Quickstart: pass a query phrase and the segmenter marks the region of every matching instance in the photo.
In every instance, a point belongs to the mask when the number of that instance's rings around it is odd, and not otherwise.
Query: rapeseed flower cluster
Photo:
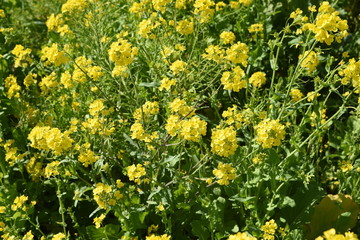
[[[274,146],[280,146],[281,142],[285,137],[285,126],[280,123],[279,119],[275,120],[272,120],[267,118],[262,121],[257,125],[253,128],[255,129],[257,134],[256,139],[259,144],[264,148],[270,148]]]
[[[255,116],[254,112],[251,109],[247,108],[240,111],[235,104],[231,107],[230,107],[222,113],[222,117],[226,120],[223,121],[228,125],[233,125],[237,129],[241,128],[244,124],[246,126],[250,125]]]
[[[150,17],[148,19],[144,19],[139,23],[138,28],[138,33],[142,38],[155,39],[156,37],[155,33],[154,35],[154,30],[158,28],[161,24],[162,23],[157,20],[156,19],[157,15],[156,13],[152,13]]]
[[[124,76],[126,69],[127,71],[127,66],[132,63],[134,59],[138,52],[138,48],[136,47],[132,47],[130,43],[125,39],[121,38],[120,37],[117,41],[112,43],[109,50],[108,51],[110,61],[114,62],[115,66],[112,72],[113,77],[114,76]]]
[[[259,88],[263,86],[266,82],[266,74],[263,72],[256,72],[254,73],[253,73],[249,79],[249,83],[253,85],[254,87]]]
[[[102,68],[98,66],[94,66],[92,60],[87,58],[83,56],[80,56],[75,59],[74,70],[72,74],[72,80],[78,83],[85,83],[88,79],[89,78],[92,80],[96,81],[97,80],[104,75]],[[71,84],[69,79],[65,80],[64,78],[63,82],[64,82],[71,85]]]
[[[194,14],[198,14],[200,23],[205,23],[209,22],[212,18],[215,12],[214,5],[215,7],[215,2],[211,0],[196,0],[194,4],[194,9],[195,7]]]
[[[293,88],[292,90],[291,88],[290,95],[292,99],[292,102],[296,102],[300,100],[304,97],[304,95],[299,89],[295,88]]]
[[[97,116],[98,115],[91,117],[87,117],[86,120],[81,123],[82,129],[85,130],[89,131],[92,134],[98,134],[104,136],[108,136],[112,134],[115,131],[114,122],[103,117]],[[106,111],[108,110],[103,110]]]
[[[67,13],[71,14],[75,12],[80,12],[84,10],[88,6],[88,2],[85,0],[68,0],[62,5],[61,9],[62,13],[68,12]]]
[[[351,83],[357,92],[359,92],[360,88],[360,61],[357,61],[353,58],[349,60],[349,61],[345,68],[339,71],[338,74],[342,77],[341,82],[344,85]]]
[[[107,208],[115,205],[117,201],[123,198],[123,194],[121,194],[120,190],[112,187],[112,186],[102,183],[97,183],[94,188],[93,191],[94,199],[98,205],[101,209],[107,209]]]
[[[153,234],[149,236],[146,236],[146,240],[170,240],[171,238],[169,235],[165,234],[158,236],[157,236]]]
[[[206,129],[207,123],[203,120],[196,116],[195,116],[195,109],[192,107],[187,105],[184,99],[175,98],[169,105],[172,115],[169,116],[166,123],[165,128],[170,136],[174,136],[178,135],[179,137],[189,141],[199,142],[202,136],[206,136]]]
[[[31,157],[27,164],[26,165],[26,171],[30,174],[32,179],[35,181],[37,181],[44,173],[44,172],[42,168],[42,164],[39,160],[38,162],[35,157]]]
[[[54,154],[59,155],[65,151],[69,150],[72,146],[72,144],[74,140],[69,137],[69,133],[67,132],[62,132],[57,128],[52,128],[48,126],[43,127],[37,126],[36,125],[31,131],[28,136],[28,138],[31,142],[31,147],[41,150],[45,150],[48,151],[50,150],[54,152]]]
[[[219,128],[217,128],[212,130],[211,143],[211,151],[216,154],[223,157],[227,157],[233,155],[238,147],[236,136],[236,132],[234,128],[232,127],[227,127],[223,129]]]
[[[238,233],[230,235],[227,239],[228,240],[256,240],[256,238],[250,235],[246,232],[238,232]]]
[[[205,53],[201,56],[210,61],[213,61],[219,64],[224,62],[225,58],[225,50],[220,47],[221,46],[215,45],[210,45],[205,49]]]
[[[18,148],[14,146],[13,146],[15,142],[12,138],[11,140],[7,140],[3,145],[5,152],[5,161],[9,163],[10,166],[14,166],[15,163],[19,160],[23,159],[26,155],[26,153],[18,154]]]
[[[324,232],[322,236],[317,237],[315,240],[358,240],[358,238],[356,234],[352,232],[346,232],[343,234],[337,234],[335,229],[333,228],[330,229]]]
[[[172,2],[172,0],[152,0],[152,4],[155,11],[161,11],[159,12],[164,13],[166,9],[166,5]]]
[[[299,60],[303,59],[300,64],[300,66],[306,69],[307,69],[308,72],[311,73],[315,70],[319,63],[319,58],[317,53],[313,51],[305,51],[304,54],[300,54],[299,56]]]
[[[245,75],[245,72],[240,68],[242,67],[238,66],[233,69],[232,68],[232,72],[228,71],[223,72],[222,76],[220,80],[223,85],[225,90],[230,90],[235,92],[239,92],[241,89],[246,87],[246,81],[243,79]]]
[[[165,89],[166,91],[170,91],[170,89],[171,87],[176,85],[176,79],[169,79],[168,77],[164,77],[161,81],[161,85],[159,86],[159,90],[162,91]]]
[[[95,154],[92,150],[88,149],[85,149],[81,151],[78,157],[78,161],[82,163],[83,165],[83,166],[87,167],[91,164],[96,162],[100,157],[95,155]]]
[[[275,234],[276,230],[278,227],[274,219],[272,219],[268,221],[262,226],[261,225],[261,230],[264,232],[263,237],[264,240],[274,240],[275,238]]]
[[[144,126],[145,123],[151,120],[151,117],[158,114],[159,112],[159,106],[158,102],[153,102],[147,101],[142,106],[134,111],[133,116],[135,120],[134,125],[133,123],[130,130],[132,133],[131,137],[134,139],[137,139],[145,142],[148,143],[155,139],[159,137],[157,132],[155,131],[150,134],[145,131]]]
[[[14,98],[13,97],[17,98],[21,98],[20,97],[21,86],[17,83],[17,79],[14,75],[10,75],[4,80],[5,84],[5,88],[9,89],[8,90],[7,93],[7,97],[10,99]]]
[[[70,59],[66,54],[65,52],[60,50],[58,45],[57,43],[53,43],[50,47],[44,47],[41,52],[41,60],[44,61],[45,65],[55,64],[53,65],[58,66],[59,66],[68,62]]]
[[[347,31],[348,27],[347,21],[342,19],[338,15],[340,14],[334,8],[330,6],[329,2],[325,1],[321,3],[314,23],[305,23],[302,28],[302,30],[309,30],[315,34],[315,39],[321,43],[325,42],[327,45],[331,45],[334,40],[339,43],[340,43],[342,39],[348,35]]]
[[[182,119],[179,123],[180,127],[179,137],[189,141],[199,142],[201,138],[201,136],[205,136],[206,134],[206,129],[207,123],[203,120],[196,116],[194,116],[189,119],[183,120]]]
[[[184,20],[182,20],[177,23],[176,30],[181,34],[186,35],[184,36],[192,34],[194,30],[194,25],[193,21],[190,21],[186,19]]]
[[[249,33],[254,34],[256,34],[263,31],[264,30],[263,25],[264,24],[252,24],[249,28],[249,30],[248,28]]]
[[[170,69],[174,75],[176,75],[183,72],[187,72],[188,71],[187,68],[188,64],[185,62],[180,60],[176,60],[175,63],[174,61],[170,67]]]
[[[224,44],[233,44],[236,39],[236,37],[234,33],[233,32],[229,32],[225,31],[220,34],[220,38]]]
[[[234,180],[236,177],[236,169],[231,166],[231,164],[225,164],[220,162],[217,167],[217,168],[213,170],[214,177],[215,176],[218,180],[217,179],[218,184],[223,185],[229,185],[231,180]]]
[[[106,216],[105,214],[101,214],[99,217],[95,217],[93,220],[94,225],[95,223],[95,228],[100,228],[101,224],[105,218]]]
[[[64,36],[66,34],[72,34],[72,32],[67,24],[66,25],[62,14],[56,14],[58,15],[53,14],[52,13],[46,22],[46,25],[48,29],[49,33],[51,31],[55,31],[61,34],[60,35],[60,36]]]
[[[151,116],[156,115],[159,113],[159,104],[158,102],[154,102],[146,101],[145,104],[142,105],[142,107],[138,108],[134,111],[133,116],[136,122],[141,122],[145,120],[148,120]]]
[[[63,233],[57,233],[56,235],[55,233],[51,239],[52,240],[62,240],[66,238],[66,235]]]
[[[50,178],[50,177],[54,176],[54,177],[60,174],[59,172],[59,168],[60,162],[58,161],[52,161],[51,163],[47,164],[44,170],[44,175],[46,178]]]
[[[14,199],[12,206],[11,204],[11,210],[14,211],[18,211],[16,210],[20,209],[24,211],[26,211],[28,207],[26,204],[26,203],[28,200],[29,199],[28,196],[22,195],[18,196]],[[33,206],[36,202],[32,202]]]
[[[226,59],[233,63],[234,64],[241,64],[245,67],[247,66],[247,62],[249,49],[247,45],[245,43],[237,42],[237,43],[233,45],[229,48],[226,51]]]
[[[17,44],[13,50],[10,52],[15,55],[15,61],[14,66],[15,68],[20,67],[20,66],[24,68],[28,66],[28,63],[32,63],[30,62],[32,61],[30,57],[31,51],[31,49],[27,48],[25,50],[24,46]]]
[[[130,181],[134,181],[135,183],[140,184],[141,182],[141,178],[146,175],[146,171],[142,164],[133,165],[135,164],[133,164],[127,168],[127,176],[128,176]]]

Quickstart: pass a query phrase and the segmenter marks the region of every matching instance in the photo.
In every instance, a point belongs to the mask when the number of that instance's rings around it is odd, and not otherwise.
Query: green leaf
[[[181,154],[179,154],[174,156],[170,156],[167,158],[163,160],[161,164],[167,164],[172,167],[175,166],[175,165],[180,159]]]
[[[200,239],[198,240],[205,240],[209,239],[210,235],[210,234],[208,230],[205,226],[202,221],[198,220],[196,220],[191,223],[192,231],[192,233]]]

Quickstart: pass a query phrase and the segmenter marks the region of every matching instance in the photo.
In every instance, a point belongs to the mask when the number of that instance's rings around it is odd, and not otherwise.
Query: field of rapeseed
[[[184,240],[189,239],[244,240],[263,239],[356,240],[360,234],[360,61],[359,2],[355,0],[222,0],[0,0],[0,237],[6,240],[116,239],[127,240]]]

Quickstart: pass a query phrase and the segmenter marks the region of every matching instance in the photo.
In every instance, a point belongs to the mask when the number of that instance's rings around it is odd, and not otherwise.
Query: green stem
[[[59,203],[59,213],[61,214],[61,218],[62,218],[61,224],[63,228],[63,232],[66,236],[66,228],[65,217],[64,213],[65,213],[64,205],[61,199],[61,194],[60,181],[58,180],[56,180],[57,188],[57,192],[56,192]]]

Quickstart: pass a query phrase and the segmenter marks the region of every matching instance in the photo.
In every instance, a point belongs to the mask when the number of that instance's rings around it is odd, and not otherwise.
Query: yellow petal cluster
[[[285,137],[285,126],[281,124],[280,125],[279,119],[275,120],[271,120],[267,118],[262,121],[257,125],[254,127],[257,133],[256,139],[259,144],[264,148],[270,148],[274,146],[278,146],[282,143],[281,142]]]
[[[31,147],[41,150],[50,150],[54,151],[55,154],[58,155],[65,151],[69,150],[72,146],[72,144],[73,140],[68,136],[68,133],[63,133],[57,128],[52,128],[48,126],[43,127],[37,126],[31,130],[31,131],[28,136],[28,138],[31,142]]]
[[[236,132],[234,128],[232,127],[227,127],[223,129],[213,129],[211,139],[211,151],[216,154],[223,157],[227,157],[233,155],[238,147],[236,136]]]
[[[221,185],[229,185],[231,180],[234,180],[236,177],[236,172],[235,168],[232,167],[231,164],[225,164],[220,162],[217,167],[217,168],[213,170],[213,172],[214,176],[218,179],[217,182]]]

